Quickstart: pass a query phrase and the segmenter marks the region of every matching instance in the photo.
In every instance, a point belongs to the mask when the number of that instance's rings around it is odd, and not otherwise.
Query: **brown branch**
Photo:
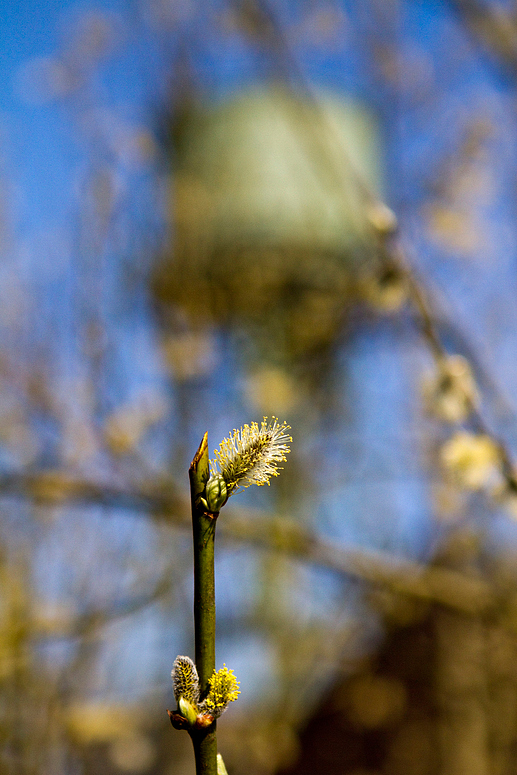
[[[174,583],[169,573],[165,573],[149,592],[120,600],[109,606],[94,608],[84,614],[70,616],[36,617],[33,623],[35,638],[79,638],[88,635],[115,620],[120,619],[138,612],[165,596],[171,589]]]
[[[394,592],[400,593],[426,601],[439,603],[449,608],[471,614],[478,614],[489,610],[496,604],[497,596],[496,591],[488,581],[445,568],[425,565],[393,556],[388,553],[361,548],[354,548],[321,539],[313,532],[289,519],[269,516],[249,511],[237,513],[229,509],[219,526],[220,537],[228,540],[244,542],[279,552],[297,559],[330,569],[340,574],[373,584],[386,587]]]
[[[495,606],[499,597],[497,591],[490,582],[455,571],[402,559],[388,553],[361,548],[355,548],[322,539],[314,532],[290,519],[267,514],[261,511],[228,506],[223,517],[218,522],[218,531],[221,539],[246,544],[281,553],[303,562],[307,562],[368,583],[384,586],[393,591],[421,599],[436,602],[455,610],[471,613],[481,613]],[[68,496],[64,499],[62,490],[56,491],[45,489],[45,498],[37,500],[40,505],[49,507],[65,502],[102,503],[125,507],[136,513],[151,517],[186,531],[191,529],[189,497],[179,495],[173,487],[169,497],[163,484],[148,486],[145,491],[118,490],[114,488],[105,489],[101,486],[68,477],[64,474],[62,478],[68,482]],[[23,495],[41,491],[39,478],[33,474],[25,480],[23,476],[10,477],[8,490]],[[92,617],[86,616],[83,626],[87,626]],[[40,480],[47,480],[44,474]]]
[[[481,41],[488,51],[498,57],[515,78],[517,74],[517,19],[515,15],[504,9],[501,4],[482,3],[477,0],[450,0],[452,7],[465,22],[468,30],[477,41]]]

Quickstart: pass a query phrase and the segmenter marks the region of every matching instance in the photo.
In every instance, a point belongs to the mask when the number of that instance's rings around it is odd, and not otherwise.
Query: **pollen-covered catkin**
[[[270,421],[265,417],[260,424],[253,422],[233,431],[229,438],[225,438],[214,453],[215,460],[210,461],[212,477],[221,476],[226,484],[228,496],[240,488],[245,488],[253,484],[261,485],[268,484],[271,477],[279,475],[279,463],[284,462],[290,450],[289,445],[292,439],[288,433],[290,426],[274,417]]]

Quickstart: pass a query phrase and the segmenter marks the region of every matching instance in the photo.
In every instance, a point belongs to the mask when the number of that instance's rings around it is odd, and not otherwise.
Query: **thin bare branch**
[[[402,559],[387,553],[361,548],[355,548],[322,539],[314,532],[292,520],[251,509],[228,507],[219,523],[219,532],[221,539],[257,546],[269,550],[281,552],[298,560],[333,570],[340,574],[385,587],[391,590],[424,600],[437,602],[455,610],[471,613],[486,611],[496,604],[498,593],[488,581],[451,570]],[[191,528],[189,516],[190,500],[186,495],[180,495],[171,485],[170,496],[163,485],[150,486],[144,491],[119,490],[100,486],[68,477],[68,494],[65,498],[62,491],[46,489],[44,498],[38,498],[38,504],[48,506],[76,502],[85,504],[102,503],[125,508],[133,512],[148,516],[186,531]],[[2,480],[9,493],[28,496],[31,492],[42,493],[41,481],[35,475],[24,479],[21,475]],[[125,615],[158,597],[166,591],[166,582],[159,582],[155,590],[138,600],[128,601],[126,605],[114,610],[113,615]],[[94,620],[101,620],[109,614],[97,612],[87,615],[79,626],[80,630],[89,627]]]

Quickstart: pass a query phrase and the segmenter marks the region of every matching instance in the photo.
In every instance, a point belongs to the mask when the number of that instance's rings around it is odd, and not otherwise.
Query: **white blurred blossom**
[[[478,402],[478,392],[469,362],[463,357],[459,355],[452,355],[443,359],[435,372],[425,377],[422,384],[422,392],[427,405],[432,412],[442,419],[449,422],[460,422],[465,420]]]
[[[459,484],[469,490],[479,490],[498,486],[502,480],[500,451],[496,443],[489,436],[482,434],[475,434],[464,431],[460,431],[455,434],[442,446],[440,454],[441,461],[446,470],[450,472]]]

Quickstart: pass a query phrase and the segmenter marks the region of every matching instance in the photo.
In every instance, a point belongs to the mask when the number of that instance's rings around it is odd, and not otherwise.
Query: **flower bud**
[[[214,671],[209,680],[209,690],[208,694],[200,706],[201,712],[209,715],[214,719],[218,718],[226,709],[229,703],[236,700],[240,692],[239,684],[232,670],[224,666],[218,671]]]
[[[228,498],[226,483],[222,475],[216,474],[211,476],[206,485],[205,494],[205,498],[209,512],[218,512],[226,502]]]
[[[197,709],[192,703],[187,700],[182,696],[179,700],[178,706],[181,714],[188,722],[190,726],[194,726],[198,714]]]

